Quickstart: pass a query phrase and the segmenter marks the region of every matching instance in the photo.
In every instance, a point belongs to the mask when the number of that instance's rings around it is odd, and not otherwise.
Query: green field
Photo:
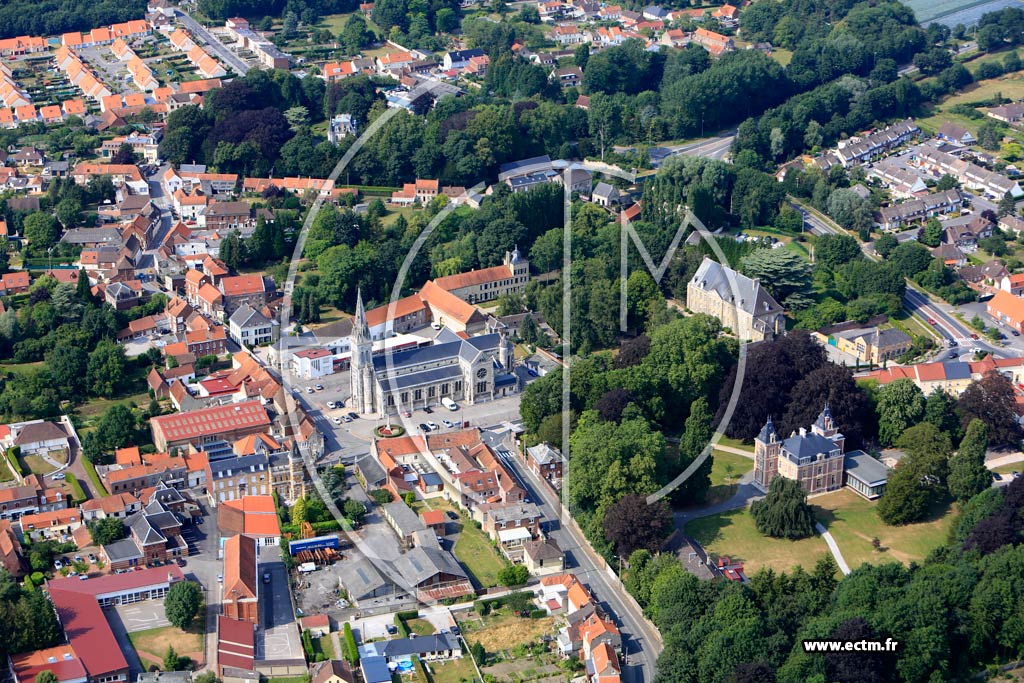
[[[914,11],[916,19],[921,23],[958,11],[987,3],[989,0],[904,0],[903,4],[907,5]]]
[[[913,561],[920,562],[934,549],[944,543],[948,537],[950,525],[955,515],[951,508],[937,509],[928,520],[920,523],[894,527],[885,525],[878,517],[875,510],[877,502],[864,499],[849,489],[844,489],[812,500],[818,520],[830,531],[851,570],[864,563],[875,564],[896,561],[908,564]],[[875,550],[872,545],[872,538],[879,538],[881,550]]]
[[[476,670],[470,657],[467,655],[459,659],[454,659],[443,662],[431,662],[429,663],[434,683],[462,683],[465,681],[474,681],[478,680]]]
[[[711,554],[730,558],[743,563],[748,577],[763,567],[786,572],[799,565],[809,568],[828,552],[826,543],[818,536],[796,541],[783,540],[766,537],[758,532],[747,508],[725,512],[691,521],[685,526],[685,533],[694,538]]]
[[[706,504],[713,504],[726,500],[734,495],[739,478],[753,468],[753,460],[737,454],[719,451],[713,451],[713,466],[710,474],[711,486],[706,497]]]
[[[453,549],[453,554],[460,561],[481,587],[489,587],[497,585],[499,572],[506,565],[506,561],[501,557],[482,530],[478,529],[467,516],[460,515],[461,530]]]

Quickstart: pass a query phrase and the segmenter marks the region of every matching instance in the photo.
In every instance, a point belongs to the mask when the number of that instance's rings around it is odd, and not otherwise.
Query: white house
[[[294,353],[292,358],[293,372],[308,380],[316,379],[334,373],[333,355],[329,350],[322,348],[318,349],[308,349]]]

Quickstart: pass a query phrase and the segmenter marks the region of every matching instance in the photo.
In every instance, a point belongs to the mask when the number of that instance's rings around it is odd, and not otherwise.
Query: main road
[[[678,155],[702,157],[718,160],[725,160],[735,139],[735,131],[726,131],[719,135],[678,145],[659,146],[650,148],[649,155],[652,166],[658,168],[667,158]]]
[[[623,672],[628,683],[652,683],[655,676],[657,658],[663,648],[660,636],[655,628],[644,617],[633,601],[622,595],[620,585],[612,582],[603,562],[575,526],[561,523],[561,505],[556,494],[510,451],[498,452],[505,463],[512,469],[522,485],[526,489],[546,520],[558,520],[556,525],[549,521],[548,535],[556,541],[565,554],[568,569],[590,588],[595,598],[617,621],[623,637]],[[568,567],[570,558],[575,563],[575,567]]]
[[[908,281],[903,299],[904,308],[909,312],[931,326],[947,344],[953,339],[958,344],[968,344],[973,348],[978,348],[991,354],[996,358],[1016,355],[1008,354],[1004,348],[992,344],[984,338],[974,338],[977,334],[913,284]],[[847,234],[830,220],[798,204],[794,204],[794,208],[801,212],[805,223],[813,234],[819,235],[828,234]],[[880,260],[871,243],[864,243],[861,248],[867,258],[874,260]]]
[[[186,13],[180,10],[175,10],[176,18],[189,29],[191,33],[204,41],[209,49],[224,63],[231,67],[237,74],[244,76],[250,68],[247,64],[231,51],[215,36]]]

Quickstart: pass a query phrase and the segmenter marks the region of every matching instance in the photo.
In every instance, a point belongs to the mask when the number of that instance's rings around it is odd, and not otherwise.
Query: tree
[[[726,679],[726,683],[775,683],[776,679],[776,673],[774,668],[767,661],[759,660],[761,661],[743,663],[737,664],[731,675]]]
[[[940,221],[933,217],[927,220],[918,240],[923,244],[929,247],[938,247],[941,242],[944,229]]]
[[[135,165],[138,163],[138,159],[130,144],[123,142],[111,158],[110,163],[120,165]]]
[[[125,533],[124,526],[119,518],[113,517],[108,517],[90,523],[88,527],[94,544],[97,545],[107,545],[125,537]]]
[[[174,649],[173,645],[169,645],[163,659],[163,671],[176,671],[179,667],[179,657]]]
[[[342,511],[354,526],[360,526],[362,523],[366,513],[366,508],[361,502],[349,499],[345,501]]]
[[[911,379],[899,379],[882,387],[878,392],[876,408],[879,422],[879,438],[882,444],[889,445],[893,444],[905,430],[921,421],[925,413],[925,399],[923,393]]]
[[[190,581],[181,581],[172,585],[165,598],[165,614],[169,622],[175,626],[183,629],[187,628],[198,614],[203,605],[202,591],[197,583]]]
[[[500,584],[508,587],[524,585],[528,581],[530,576],[529,571],[525,565],[521,564],[510,564],[503,567],[498,573],[497,577]]]
[[[124,378],[127,364],[124,347],[111,341],[101,340],[89,355],[87,365],[87,385],[93,394],[104,397],[112,397]]]
[[[880,236],[874,243],[875,251],[884,258],[888,258],[892,252],[899,244],[897,238],[893,235],[887,233]]]
[[[987,445],[987,427],[981,420],[973,419],[968,425],[963,439],[956,454],[950,459],[947,483],[950,494],[959,501],[965,501],[989,488],[992,480],[991,475],[985,464]]]
[[[626,558],[639,549],[654,551],[660,548],[672,524],[671,509],[662,499],[649,504],[643,495],[628,494],[612,505],[604,517],[603,528],[605,537],[613,546],[617,555]]]
[[[813,512],[807,502],[807,497],[799,482],[778,475],[771,483],[768,493],[765,498],[754,502],[751,506],[751,514],[760,533],[768,536],[793,540],[809,537],[815,533],[815,521]]]
[[[891,680],[891,673],[895,668],[891,654],[879,652],[830,652],[825,655],[827,678],[830,683],[885,683]],[[862,617],[853,617],[843,622],[829,635],[829,639],[844,642],[873,641],[877,640],[877,635]]]
[[[877,508],[880,519],[888,525],[902,525],[922,520],[927,514],[931,505],[944,495],[950,454],[952,449],[949,437],[929,422],[924,422],[905,431],[895,444],[906,453],[894,472],[890,474],[886,488]]]
[[[924,419],[935,426],[940,430],[950,435],[954,441],[960,432],[959,420],[956,410],[956,400],[943,390],[936,388],[928,396],[926,400],[925,414]]]
[[[965,428],[973,419],[979,419],[986,424],[989,445],[996,447],[1018,447],[1021,431],[1017,418],[1015,406],[1014,390],[1010,380],[995,370],[989,370],[981,379],[970,384],[957,402],[957,411],[960,416],[961,425]]]
[[[36,212],[25,217],[23,221],[23,232],[25,237],[33,247],[43,251],[55,245],[60,235],[57,222],[51,215],[41,212]]]
[[[827,363],[802,377],[793,387],[787,409],[782,419],[782,433],[788,433],[806,427],[815,421],[824,406],[828,405],[839,431],[845,435],[847,447],[861,444],[876,433],[875,415],[867,394],[854,380],[850,368]],[[778,410],[781,404],[769,405],[762,414],[761,425],[764,420],[763,416]]]
[[[48,670],[44,670],[38,674],[35,678],[35,683],[59,683],[59,679],[52,671]]]
[[[861,253],[860,248],[856,240],[849,235],[827,234],[816,239],[814,252],[816,261],[830,268],[840,265],[860,257]]]
[[[801,308],[812,303],[808,295],[811,282],[811,273],[809,264],[799,255],[787,249],[760,249],[744,257],[740,263],[740,269],[745,275],[760,280],[762,286],[766,288],[778,302],[789,308]]]
[[[1016,211],[1016,201],[1012,194],[1008,192],[1000,199],[998,206],[998,213],[999,217],[1010,215],[1014,215]]]

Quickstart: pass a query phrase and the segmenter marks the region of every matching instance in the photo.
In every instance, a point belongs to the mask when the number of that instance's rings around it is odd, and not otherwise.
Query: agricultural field
[[[905,0],[904,4],[914,10],[917,20],[923,25],[939,20],[951,27],[961,23],[967,25],[975,24],[983,14],[1001,9],[1010,6],[1020,6],[1019,0]]]

